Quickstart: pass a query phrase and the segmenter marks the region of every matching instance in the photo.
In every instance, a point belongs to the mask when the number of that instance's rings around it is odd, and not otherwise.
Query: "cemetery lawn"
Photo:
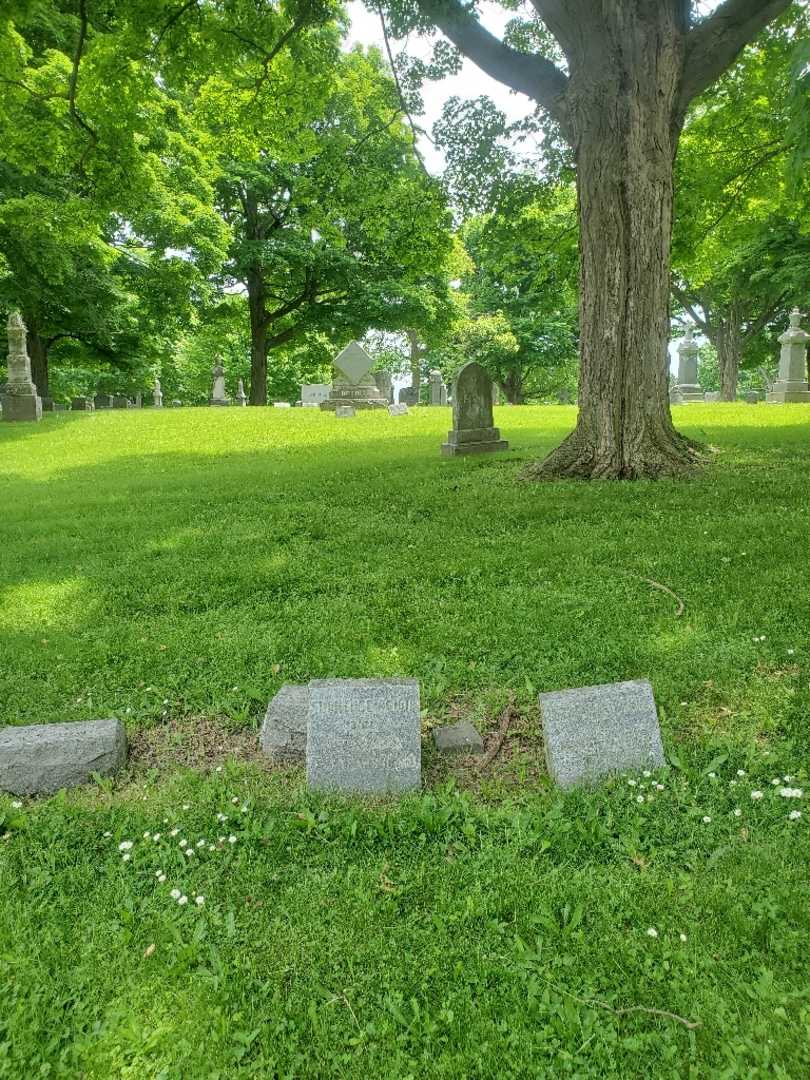
[[[0,799],[0,1077],[438,1077],[802,1077],[810,1075],[810,807],[810,595],[806,581],[810,495],[810,412],[805,406],[715,405],[674,409],[681,430],[716,449],[710,467],[688,482],[526,485],[516,479],[523,464],[548,452],[574,424],[573,407],[497,409],[509,453],[473,459],[439,458],[450,410],[422,408],[401,419],[364,413],[347,422],[310,410],[202,409],[50,415],[38,425],[0,424],[0,725],[119,716],[127,725],[133,753],[125,775],[46,800]],[[419,677],[424,715],[424,792],[397,803],[325,798],[306,791],[299,769],[267,769],[254,750],[261,713],[278,686],[321,676]],[[670,768],[564,796],[545,777],[535,702],[541,690],[648,677],[655,691]],[[490,767],[439,763],[429,749],[432,724],[469,718],[492,740],[508,701],[518,710]]]

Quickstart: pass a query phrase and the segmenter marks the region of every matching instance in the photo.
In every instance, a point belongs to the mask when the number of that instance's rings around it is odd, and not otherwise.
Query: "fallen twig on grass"
[[[567,991],[548,980],[544,980],[550,988],[561,994],[589,1007],[599,1008],[618,1016],[636,1012],[641,1012],[672,1020],[681,1024],[689,1030],[694,1030],[703,1026],[701,1021],[691,1021],[670,1011],[641,1005],[636,1005],[619,1008],[615,1008],[606,1002],[596,999],[584,998]]]
[[[519,715],[514,705],[513,698],[508,703],[501,714],[498,730],[494,741],[489,749],[478,765],[478,771],[480,772],[487,768],[498,754],[501,749],[510,724],[513,718]]]
[[[683,600],[679,597],[667,586],[653,579],[647,578],[642,576],[640,579],[651,586],[671,596],[676,602],[678,606],[675,614],[677,618],[683,613],[685,606]]]

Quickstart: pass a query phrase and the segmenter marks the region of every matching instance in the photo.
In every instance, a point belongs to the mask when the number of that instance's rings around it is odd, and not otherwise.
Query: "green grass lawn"
[[[804,1077],[810,1074],[810,810],[778,791],[808,783],[810,410],[803,406],[693,405],[674,410],[683,431],[717,450],[708,469],[688,482],[525,485],[517,479],[523,463],[546,454],[574,424],[573,407],[497,409],[510,453],[477,459],[442,459],[437,451],[449,425],[449,409],[421,409],[402,419],[365,413],[344,422],[313,410],[205,409],[51,415],[39,425],[0,424],[0,724],[122,717],[132,737],[132,762],[120,780],[21,806],[0,797],[0,1077],[156,1077]],[[419,677],[424,711],[426,791],[397,804],[328,799],[308,793],[299,770],[268,770],[254,755],[256,729],[267,700],[283,682],[363,674]],[[646,677],[655,687],[670,770],[564,796],[550,788],[543,767],[535,696],[546,689]],[[520,712],[495,763],[484,771],[435,761],[427,737],[434,722],[467,716],[491,736],[510,696]],[[179,840],[206,844],[184,857]]]

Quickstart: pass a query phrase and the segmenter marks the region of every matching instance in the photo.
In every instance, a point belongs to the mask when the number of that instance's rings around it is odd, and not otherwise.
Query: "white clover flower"
[[[790,784],[792,781],[792,777],[787,775],[783,777],[783,781],[787,784]]]
[[[163,820],[163,824],[168,824],[169,822],[167,818],[164,818]]]
[[[216,773],[221,773],[222,771],[222,766],[220,765],[221,766],[217,766],[215,770]]]
[[[761,800],[763,797],[763,792],[759,790],[755,790],[751,792],[751,799],[756,801],[757,800]]]
[[[163,699],[162,704],[164,705],[168,705],[169,703],[169,699]]]
[[[188,902],[188,897],[185,895],[181,895],[177,900],[178,906],[185,906]]]
[[[173,888],[170,893],[170,895],[173,899],[177,900],[180,898],[181,894],[180,890],[176,888]]]
[[[238,804],[239,800],[237,796],[233,796],[231,799],[231,803],[234,804]]]
[[[174,837],[178,835],[180,830],[178,829],[180,828],[176,828],[172,830],[171,831],[169,836]]]
[[[645,778],[649,778],[651,776],[651,772],[652,771],[644,769],[646,770],[643,770],[643,775]]]
[[[779,789],[779,795],[784,798],[802,798],[804,792],[799,788],[783,787]]]
[[[701,821],[705,824],[711,823],[712,819],[709,815],[704,815]]]
[[[228,838],[228,842],[231,844],[235,844],[237,841],[237,837],[234,835],[230,835]]]
[[[644,796],[639,794],[636,798],[637,803],[642,803],[646,800],[644,800]]]
[[[110,831],[106,831],[102,834],[104,838],[110,838],[112,837],[112,833]]]
[[[118,847],[119,851],[125,852],[131,850],[133,846],[134,842],[129,840],[126,840],[119,843]]]
[[[195,855],[195,852],[193,848],[189,847],[184,850],[184,855],[188,857],[191,857]]]
[[[158,878],[159,883],[165,883],[166,879],[166,874],[161,872]]]
[[[158,879],[161,875],[162,871],[159,869],[155,872],[155,875]]]
[[[206,840],[201,838],[197,842],[196,847],[201,848],[199,847],[204,847],[206,844]]]
[[[787,654],[793,656],[791,655],[795,655],[795,649],[791,648],[787,650]]]
[[[658,938],[658,932],[656,928],[652,927],[649,927],[646,932],[647,936],[654,938]]]
[[[144,832],[143,837],[145,839],[151,839],[151,833],[147,831],[148,832]]]
[[[11,804],[12,808],[16,809],[20,809],[23,805],[21,801],[17,800],[11,802]]]
[[[737,777],[744,777],[746,774],[745,770],[741,769],[738,769],[736,773]]]
[[[788,818],[790,820],[798,820],[802,815],[800,810],[794,810],[789,813]]]
[[[224,843],[227,837],[221,836],[217,838],[217,842],[220,844]]]
[[[122,854],[122,861],[126,862],[131,860],[131,853],[127,852],[126,852]]]
[[[681,932],[680,934],[679,932],[679,939],[682,943],[687,941],[687,937],[685,933]]]
[[[707,776],[711,779],[716,779],[717,775],[716,772],[709,772]]]
[[[190,804],[183,804],[182,806],[182,810],[187,812],[190,808]]]
[[[179,845],[182,849],[183,848],[187,847],[188,843],[188,841],[184,838],[183,838],[179,841]]]
[[[735,808],[734,813],[734,817],[738,817],[742,816],[742,812],[741,808]]]
[[[774,786],[778,786],[781,782],[779,778],[778,777],[771,779],[771,784]]]
[[[195,901],[196,905],[200,907],[204,906],[205,902],[205,898],[202,894],[195,897]]]
[[[632,787],[634,787],[638,784],[636,780],[631,778],[627,780],[627,784]]]
[[[216,851],[216,847],[213,843],[208,845],[208,849],[211,853],[212,852]]]
[[[227,816],[220,812],[218,812],[216,816],[218,821],[223,824],[227,820]]]
[[[657,783],[654,785],[657,791],[664,791],[665,789],[664,785],[660,783]]]
[[[152,840],[157,843],[161,838],[161,833],[157,833],[152,836]]]
[[[248,807],[246,804],[241,807],[241,813],[246,814],[244,813],[248,813]]]

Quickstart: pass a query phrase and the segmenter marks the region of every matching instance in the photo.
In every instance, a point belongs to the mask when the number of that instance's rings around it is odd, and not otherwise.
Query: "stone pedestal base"
[[[42,402],[40,397],[36,395],[15,395],[7,394],[2,397],[3,410],[2,419],[9,421],[39,421],[42,417]]]
[[[227,400],[216,399],[209,399],[208,406],[229,407],[231,402]]]
[[[508,441],[500,439],[500,432],[498,428],[490,428],[450,430],[447,441],[441,448],[442,456],[451,456],[494,452],[508,449]]]
[[[787,403],[800,402],[805,403],[810,402],[810,391],[806,382],[789,382],[777,381],[774,385],[772,391],[767,394],[766,401],[770,403]]]
[[[323,411],[335,412],[338,407],[348,407],[357,410],[380,409],[387,408],[388,404],[387,400],[382,398],[378,399],[370,398],[363,399],[344,397],[332,398],[319,404],[319,408]]]
[[[699,385],[693,384],[679,384],[678,389],[680,396],[680,403],[705,402],[705,397],[704,392]]]

